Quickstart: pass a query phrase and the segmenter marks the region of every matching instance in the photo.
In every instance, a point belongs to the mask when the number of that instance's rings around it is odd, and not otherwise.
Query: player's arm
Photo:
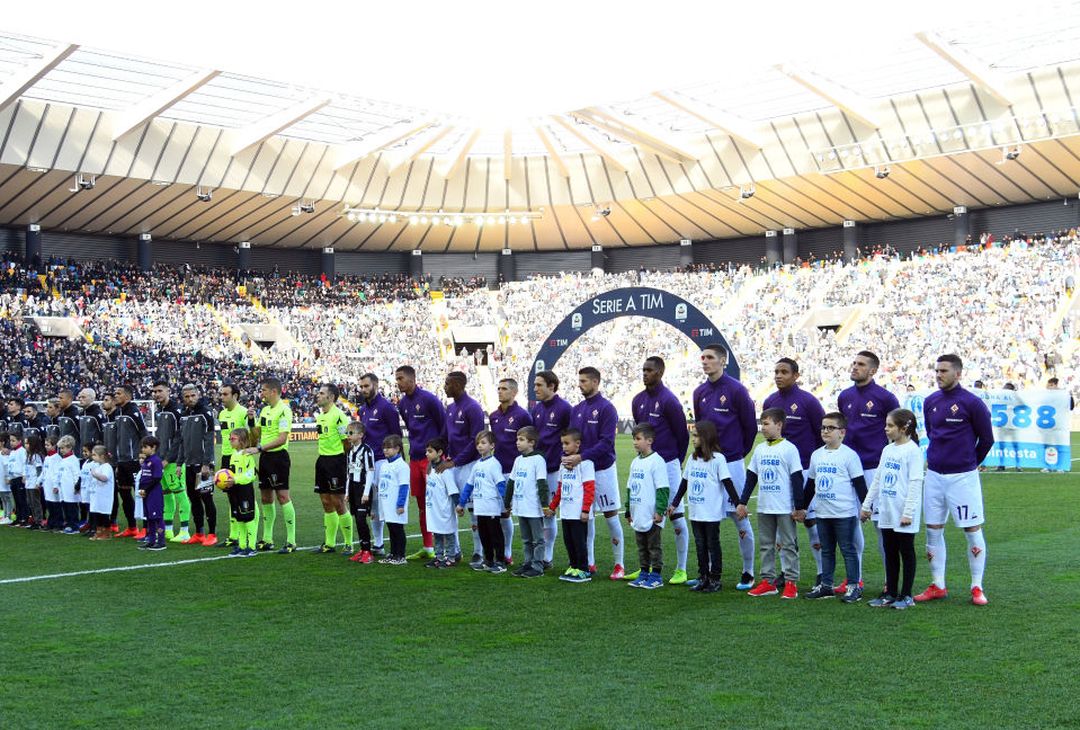
[[[808,509],[810,503],[813,499],[816,493],[816,486],[814,478],[807,478],[802,493],[802,502],[796,503],[796,509],[804,511]]]
[[[733,481],[729,475],[722,480],[722,484],[726,492],[728,497],[732,504],[737,504],[739,500],[739,495],[734,486]]]
[[[879,498],[882,476],[885,468],[879,467],[872,481],[862,502],[860,513],[861,522],[871,517],[871,506]]]
[[[256,408],[252,406],[248,409],[246,422],[249,433],[249,439],[251,444],[258,444],[261,437],[261,427],[258,421]]]
[[[458,505],[459,514],[462,511],[471,499],[475,487],[471,479],[464,487],[459,496]]]
[[[685,458],[690,440],[689,432],[685,414],[681,404],[676,397],[667,398],[666,409],[666,415],[675,439],[679,462],[681,465]]]
[[[907,459],[907,467],[908,489],[900,522],[901,525],[911,525],[920,504],[923,488],[924,472],[922,456],[921,452]]]
[[[365,482],[362,496],[362,500],[366,502],[370,500],[371,495],[374,485],[374,471],[375,473],[373,452],[369,449],[363,449],[361,453],[361,457],[364,461]]]
[[[670,490],[668,486],[665,486],[656,488],[654,522],[657,523],[661,522],[666,509],[670,496]]]
[[[803,511],[798,506],[804,504],[804,497],[805,477],[803,472],[800,467],[799,469],[792,469],[790,473],[790,483],[792,498],[792,504],[796,511]]]
[[[751,453],[758,434],[758,423],[754,404],[747,391],[742,390],[735,406],[743,438],[743,454]]]
[[[542,463],[537,470],[536,487],[539,504],[547,504],[550,499],[550,489],[547,482],[546,473],[546,463]]]
[[[677,509],[681,501],[687,490],[688,480],[684,477],[682,479],[669,508],[668,509],[669,513],[670,513]]]
[[[852,478],[851,482],[856,494],[858,500],[860,504],[864,501],[868,493],[868,489],[864,475],[859,475]]]
[[[558,507],[561,501],[562,481],[560,480],[557,484],[556,490],[552,498],[546,508],[546,512],[554,514]],[[551,516],[550,514],[546,516]]]
[[[409,485],[407,481],[406,483],[398,485],[399,487],[396,502],[396,507],[399,511],[400,515],[406,504],[409,491]]]
[[[736,503],[739,506],[744,506],[748,504],[749,499],[757,485],[758,481],[758,476],[754,468],[754,463],[747,469],[745,483],[743,491]]]
[[[982,464],[994,444],[994,437],[989,410],[980,398],[977,406],[973,407],[972,424],[977,438],[976,449],[976,464]]]
[[[811,406],[809,409],[809,419],[814,436],[815,448],[820,448],[824,443],[821,437],[821,427],[825,412],[818,398],[811,396]]]
[[[504,510],[508,510],[510,509],[515,486],[514,481],[511,477],[503,483],[503,487],[500,491],[502,498]]]

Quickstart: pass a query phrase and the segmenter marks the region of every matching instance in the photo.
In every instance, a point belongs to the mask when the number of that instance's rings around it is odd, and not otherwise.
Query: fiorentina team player
[[[515,401],[519,390],[517,381],[509,378],[499,380],[497,387],[498,407],[488,415],[491,430],[495,437],[495,456],[504,471],[504,478],[508,479],[518,454],[517,439],[517,432],[522,428],[533,425],[529,413]],[[512,564],[512,548],[514,532],[513,518],[501,518],[507,566]],[[549,486],[553,492],[557,483],[547,481]],[[534,448],[542,454],[546,453],[534,445]]]
[[[706,381],[696,388],[693,394],[693,412],[695,420],[708,420],[716,426],[721,449],[727,462],[728,470],[737,492],[741,494],[746,482],[745,457],[753,448],[758,432],[758,422],[754,404],[746,388],[741,382],[725,373],[728,357],[727,349],[719,344],[709,344],[701,351],[701,365]],[[725,511],[737,526],[743,568],[740,580],[736,586],[738,590],[750,590],[754,583],[755,540],[753,528],[748,517],[737,517],[736,504],[729,501]]]
[[[446,458],[435,467],[439,474],[451,469],[457,490],[463,494],[474,464],[480,457],[476,445],[476,437],[486,429],[485,422],[486,418],[481,405],[466,392],[467,377],[462,371],[452,371],[445,377],[444,392],[451,402],[446,408],[444,427],[441,435],[447,444]],[[471,565],[482,561],[481,534],[477,527],[477,517],[470,503],[469,508],[473,539],[473,554]],[[461,552],[458,532],[454,530],[452,536],[453,555]],[[434,557],[434,551],[427,552],[426,548],[408,557],[412,559]],[[501,560],[506,556],[498,554],[497,559]]]
[[[423,554],[434,554],[433,534],[426,527],[426,502],[425,493],[428,467],[426,448],[428,441],[444,433],[445,411],[439,398],[429,391],[416,385],[416,370],[410,365],[402,365],[395,370],[395,381],[402,395],[397,404],[397,409],[408,432],[409,444],[409,461],[410,491],[416,500],[418,516],[423,542]],[[386,513],[380,513],[384,521],[392,522],[398,518]],[[377,471],[381,477],[381,469],[377,464]]]
[[[944,598],[948,595],[945,585],[946,551],[943,528],[950,515],[956,526],[964,530],[968,545],[968,560],[971,573],[971,594],[974,605],[986,605],[987,599],[981,587],[986,558],[986,544],[981,528],[985,518],[978,466],[984,461],[994,442],[990,414],[983,400],[958,384],[963,369],[961,358],[953,353],[938,357],[934,369],[939,390],[925,398],[923,409],[927,436],[929,440],[923,504],[927,531],[927,557],[930,563],[932,584],[914,599],[921,602]]]
[[[378,484],[380,470],[387,460],[381,448],[386,435],[403,436],[398,412],[393,404],[378,391],[379,379],[374,373],[367,373],[360,377],[359,387],[362,401],[358,404],[358,419],[364,426],[363,443],[367,445],[371,451],[374,463],[373,481]],[[372,504],[369,506],[371,515],[372,555],[383,556],[384,526],[381,517]]]
[[[532,408],[531,417],[533,425],[539,432],[537,450],[545,455],[547,466],[547,484],[558,485],[562,467],[561,463],[563,452],[561,437],[570,426],[571,405],[557,393],[560,382],[556,374],[548,369],[535,374],[533,385],[537,403]],[[554,514],[544,517],[544,527],[545,549],[544,554],[545,568],[552,567],[554,544],[558,534],[559,517]],[[592,521],[591,506],[588,521]],[[580,544],[585,546],[585,537]]]
[[[796,383],[799,377],[799,366],[795,360],[785,357],[779,359],[774,368],[774,381],[778,389],[764,400],[763,409],[778,408],[784,411],[785,417],[783,436],[797,448],[804,473],[808,470],[812,453],[822,446],[821,429],[824,410],[817,398],[811,393],[800,388]],[[822,567],[821,545],[816,524],[814,506],[810,504],[804,521],[810,546],[817,568],[815,587],[819,584]]]
[[[860,459],[866,484],[871,485],[884,447],[889,443],[885,433],[885,422],[887,414],[900,407],[897,398],[890,392],[876,383],[874,377],[880,365],[879,358],[872,352],[863,349],[855,355],[850,368],[850,378],[853,384],[838,395],[838,410],[846,417],[847,427],[843,443],[856,452]],[[860,526],[854,534],[861,576],[863,565],[864,535]],[[884,545],[881,530],[877,529],[879,551],[884,565]],[[847,579],[834,589],[837,594],[846,593]]]
[[[658,356],[650,356],[644,361],[642,373],[644,389],[633,398],[631,407],[635,424],[647,423],[652,426],[654,437],[652,448],[664,461],[672,496],[680,483],[682,472],[682,463],[685,458],[690,438],[684,409],[677,396],[662,383],[666,363]],[[682,509],[677,509],[671,516],[676,548],[677,565],[669,584],[682,584],[687,582],[686,566],[689,543],[688,525]],[[666,505],[659,506],[661,513]]]
[[[619,517],[621,502],[618,486],[615,445],[615,438],[618,422],[615,406],[600,393],[601,374],[596,368],[589,366],[579,370],[579,386],[583,400],[573,407],[571,413],[571,425],[582,433],[581,452],[564,456],[562,462],[563,468],[572,469],[584,460],[592,460],[595,470],[595,487],[594,512],[601,511],[605,517],[610,533],[614,556],[614,566],[610,578],[614,580],[622,579],[626,575],[623,567],[624,549],[622,526]],[[591,520],[588,527],[587,542],[590,574],[595,572],[594,540],[595,536],[595,520]]]

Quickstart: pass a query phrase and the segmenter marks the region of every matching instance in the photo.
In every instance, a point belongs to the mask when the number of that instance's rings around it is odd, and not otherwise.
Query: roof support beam
[[[413,136],[403,150],[400,157],[391,160],[388,169],[388,174],[392,175],[398,170],[410,164],[436,144],[456,128],[451,125],[445,125],[438,127],[430,127]]]
[[[356,141],[336,146],[336,152],[334,160],[334,171],[338,170],[352,163],[387,147],[392,146],[409,138],[436,124],[435,120],[428,120],[417,122],[409,122],[402,124],[396,124],[386,129],[376,132]]]
[[[534,131],[543,144],[548,153],[549,158],[554,163],[562,178],[567,179],[570,177],[568,168],[547,132],[540,125],[534,125]]]
[[[279,112],[270,115],[244,128],[235,130],[233,136],[233,143],[230,152],[231,156],[235,156],[261,143],[272,136],[295,124],[326,106],[331,102],[330,96],[316,96]]]
[[[648,150],[677,164],[696,161],[698,156],[666,138],[665,133],[636,120],[631,121],[628,117],[603,107],[591,107],[573,113],[577,116],[614,135]]]
[[[511,179],[512,167],[512,132],[510,128],[504,130],[503,148],[504,168],[504,178],[507,182]]]
[[[960,47],[949,42],[934,32],[917,32],[914,37],[970,79],[974,84],[984,90],[999,103],[1007,107],[1014,103],[1005,90],[1004,79],[987,64]]]
[[[663,101],[671,106],[756,149],[763,149],[764,141],[748,121],[724,111],[705,105],[673,92],[654,92],[653,96]]]
[[[622,174],[627,172],[626,166],[621,162],[613,148],[591,137],[581,130],[576,123],[562,116],[551,116],[552,120],[599,155],[612,167]]]
[[[14,72],[0,88],[0,111],[6,108],[48,73],[79,48],[78,44],[70,44],[62,46],[57,46],[49,52],[45,52],[40,59],[36,59],[25,67]]]
[[[444,179],[450,179],[456,174],[467,157],[470,150],[481,134],[481,129],[474,129],[471,133],[463,137],[449,153],[447,159],[451,160],[447,166],[445,159],[434,172]]]
[[[786,63],[775,66],[778,71],[819,96],[862,123],[874,129],[881,129],[882,123],[878,114],[873,110],[871,102],[863,97],[813,72]]]
[[[153,119],[172,106],[222,73],[217,70],[202,70],[151,96],[131,108],[117,113],[113,120],[112,140],[116,140]]]

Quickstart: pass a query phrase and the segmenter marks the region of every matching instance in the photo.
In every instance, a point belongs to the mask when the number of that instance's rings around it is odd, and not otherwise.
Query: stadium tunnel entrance
[[[738,378],[740,374],[737,358],[718,326],[696,306],[679,296],[667,291],[645,287],[625,287],[604,292],[580,304],[551,331],[538,352],[530,370],[530,380],[537,372],[554,369],[555,364],[574,342],[598,325],[624,317],[642,317],[660,321],[678,330],[700,348],[717,342],[730,352],[725,372],[732,377]],[[534,397],[530,396],[530,409],[535,403]],[[612,342],[611,347],[618,347],[620,343]]]

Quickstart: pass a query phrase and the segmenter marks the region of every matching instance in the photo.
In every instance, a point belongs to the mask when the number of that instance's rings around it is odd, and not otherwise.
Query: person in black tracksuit
[[[137,531],[133,490],[135,482],[135,476],[141,468],[140,460],[141,440],[148,434],[143,417],[139,409],[133,401],[134,395],[132,388],[126,384],[115,387],[114,398],[116,406],[110,417],[115,445],[111,452],[116,460],[116,487],[118,499],[114,499],[113,509],[111,519],[115,524],[118,508],[116,503],[121,502],[128,528],[121,536],[129,537],[134,536]]]
[[[186,490],[191,503],[192,519],[196,530],[190,541],[211,545],[216,542],[216,529],[217,515],[212,484],[209,490],[199,491],[198,484],[209,479],[214,463],[215,420],[207,400],[201,396],[197,387],[187,383],[182,390],[183,408],[180,426],[183,447],[181,460],[185,467]],[[203,532],[204,517],[206,522],[207,532]]]

